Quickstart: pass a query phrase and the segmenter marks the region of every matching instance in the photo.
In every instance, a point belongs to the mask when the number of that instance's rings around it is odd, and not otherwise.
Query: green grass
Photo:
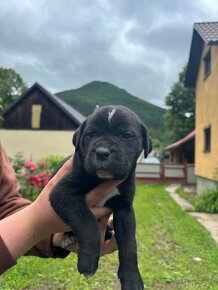
[[[182,187],[180,187],[176,190],[176,194],[177,193],[186,200],[194,206],[195,206],[196,202],[199,197],[197,194],[198,193],[193,192],[189,192],[185,191],[186,190]]]
[[[209,213],[213,214],[214,213],[218,213],[218,190],[216,189],[209,189],[205,192],[200,195],[199,195],[194,192],[187,192],[183,187],[179,187],[176,191],[178,194],[186,200],[193,205],[193,211]]]
[[[138,185],[134,206],[136,213],[139,267],[145,283],[145,289],[153,290],[164,289],[186,289],[190,290],[200,289],[205,290],[209,289],[213,290],[218,288],[218,248],[213,241],[207,231],[185,212],[181,210],[177,204],[171,199],[162,186],[158,185],[153,186],[143,185]],[[101,258],[99,270],[94,277],[87,279],[79,275],[76,269],[76,258],[74,254],[63,260],[44,259],[25,257],[20,259],[17,265],[6,273],[0,278],[0,290],[19,289],[47,289],[86,290],[90,289],[99,290],[113,290],[120,289],[116,276],[117,267],[118,263],[117,258],[117,253]],[[194,260],[195,257],[201,258],[200,263]]]

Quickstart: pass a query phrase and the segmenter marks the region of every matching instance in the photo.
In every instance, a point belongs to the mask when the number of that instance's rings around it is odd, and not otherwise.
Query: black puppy
[[[50,195],[50,201],[52,206],[59,216],[71,227],[79,242],[78,263],[78,271],[86,276],[92,275],[96,272],[98,265],[100,249],[100,239],[98,225],[97,221],[87,206],[85,199],[86,194],[104,180],[111,179],[116,179],[125,180],[101,203],[113,209],[114,227],[119,253],[119,264],[118,276],[121,282],[122,290],[139,290],[144,289],[143,283],[138,269],[137,256],[137,249],[135,237],[135,220],[133,206],[132,206],[135,190],[135,170],[137,159],[144,148],[145,159],[152,148],[151,141],[145,127],[135,113],[125,107],[119,106],[106,106],[98,109],[85,120],[74,134],[73,143],[75,147],[75,151],[72,170],[61,179],[52,191]]]

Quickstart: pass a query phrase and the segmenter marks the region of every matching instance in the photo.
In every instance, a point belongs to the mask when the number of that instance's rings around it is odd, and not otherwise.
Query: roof
[[[175,149],[188,142],[195,138],[195,130],[194,130],[191,132],[186,136],[182,139],[172,144],[167,146],[165,149],[166,150],[170,150]]]
[[[202,23],[195,23],[194,26],[191,45],[190,53],[189,58],[187,70],[185,82],[185,86],[190,87],[195,87],[198,72],[200,63],[201,56],[202,54],[203,44],[210,45],[218,45],[218,22],[204,22]]]
[[[34,89],[38,89],[39,90],[57,106],[58,106],[61,111],[62,111],[72,120],[77,124],[80,125],[86,118],[79,112],[78,111],[55,95],[51,93],[39,84],[37,83],[34,84],[34,85],[30,87],[27,91],[25,91],[23,95],[19,98],[10,106],[4,111],[2,115],[4,116],[15,107],[18,103],[29,95]]]
[[[196,23],[194,24],[194,28],[199,34],[206,44],[211,45],[217,45],[218,43],[218,22],[208,22],[204,23]]]

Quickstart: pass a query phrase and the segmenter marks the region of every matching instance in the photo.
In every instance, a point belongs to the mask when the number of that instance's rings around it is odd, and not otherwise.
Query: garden
[[[137,226],[137,236],[139,268],[145,283],[145,289],[153,290],[164,289],[200,289],[204,290],[211,289],[217,289],[218,281],[218,248],[207,231],[176,204],[165,190],[163,185],[151,185],[137,184],[136,193],[134,204]],[[117,252],[100,258],[99,268],[95,276],[87,279],[80,275],[77,270],[76,263],[77,258],[75,254],[70,255],[64,259],[43,259],[35,257],[22,257],[15,266],[2,275],[0,279],[0,289],[5,290],[15,289],[42,290],[52,289],[59,290],[109,290],[120,289],[119,282],[116,275],[118,264]],[[53,168],[58,164],[59,158],[53,156],[35,163],[23,161],[21,156],[14,164],[16,170],[25,196],[31,199],[35,198],[42,187],[46,184],[52,173]]]
[[[21,189],[21,194],[26,198],[32,201],[36,199],[36,198],[43,188],[48,182],[52,175],[55,171],[58,165],[64,158],[60,156],[52,155],[48,157],[43,158],[36,162],[30,160],[26,161],[22,153],[17,153],[14,159],[9,159],[16,173],[17,178],[19,181]]]

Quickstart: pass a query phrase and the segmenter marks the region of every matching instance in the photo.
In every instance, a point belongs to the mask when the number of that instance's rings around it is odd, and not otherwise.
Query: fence
[[[194,164],[166,164],[162,163],[158,164],[140,163],[138,163],[136,169],[136,178],[141,181],[148,183],[174,183],[191,184],[195,184],[196,182],[196,178],[194,172]]]

